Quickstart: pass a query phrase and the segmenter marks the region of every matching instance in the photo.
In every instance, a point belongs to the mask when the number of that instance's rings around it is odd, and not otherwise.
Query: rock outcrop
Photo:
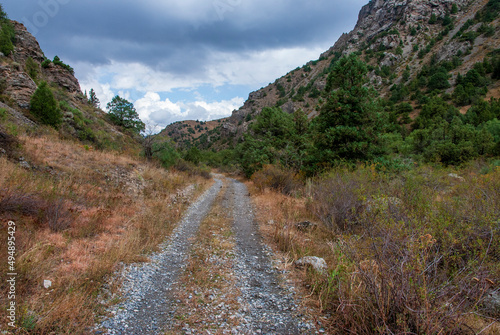
[[[56,85],[65,90],[73,95],[82,95],[79,83],[75,76],[68,70],[60,66],[51,63],[48,67],[42,68],[41,63],[45,60],[45,56],[39,44],[34,36],[28,32],[24,25],[15,21],[12,21],[16,34],[16,40],[14,52],[7,57],[0,55],[0,79],[4,88],[2,94],[6,95],[21,108],[25,109],[29,108],[29,101],[38,86],[28,73],[26,62],[30,57],[38,68],[38,82],[43,80]]]
[[[0,78],[4,81],[5,89],[3,93],[7,95],[11,98],[22,108],[27,109],[29,106],[30,100],[37,87],[34,81],[30,78],[28,74],[22,70],[20,64],[14,63],[16,64],[4,65],[0,65]]]

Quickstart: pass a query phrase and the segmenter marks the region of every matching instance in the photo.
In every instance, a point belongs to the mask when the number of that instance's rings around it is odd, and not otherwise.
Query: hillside
[[[0,289],[10,293],[0,295],[0,334],[90,334],[96,318],[106,308],[101,304],[104,287],[110,287],[109,279],[122,264],[146,260],[144,254],[151,253],[170,234],[192,198],[196,197],[207,186],[208,180],[192,173],[167,170],[158,164],[140,157],[141,145],[137,135],[111,123],[106,113],[91,103],[82,91],[72,69],[56,57],[53,61],[47,60],[37,41],[22,24],[8,20],[0,4],[0,226],[4,237],[0,258],[2,271]],[[44,123],[43,116],[35,115],[30,105],[37,91],[45,83],[55,100],[55,105],[62,116],[61,124],[49,125]]]
[[[52,62],[46,58],[37,41],[22,24],[14,21],[8,21],[13,29],[13,50],[7,55],[0,53],[0,109],[4,128],[20,127],[24,128],[37,127],[40,122],[29,110],[31,98],[39,85],[46,81],[58,103],[58,107],[63,115],[62,123],[58,130],[61,136],[70,139],[74,139],[84,144],[101,149],[105,148],[126,151],[139,149],[137,140],[109,121],[105,113],[96,105],[90,104],[87,97],[83,93],[71,67],[63,62],[56,56]]]
[[[220,140],[221,136],[220,130],[220,126],[228,120],[228,118],[211,121],[182,121],[173,123],[167,126],[160,134],[160,136],[166,135],[174,141],[179,147],[188,146],[194,140],[198,140],[198,142],[207,144],[213,142]]]
[[[381,96],[395,103],[408,102],[416,109],[409,115],[413,120],[418,114],[421,106],[421,95],[435,90],[464,112],[470,107],[470,102],[453,96],[458,85],[457,78],[464,76],[478,63],[497,55],[500,47],[498,1],[445,0],[427,1],[422,0],[388,1],[371,1],[361,9],[356,27],[350,32],[341,36],[334,46],[324,53],[318,59],[288,73],[270,85],[249,94],[249,98],[239,110],[235,110],[230,118],[223,122],[219,130],[225,142],[236,144],[237,140],[247,131],[250,124],[264,107],[278,106],[290,114],[301,109],[311,118],[317,116],[326,98],[327,78],[336,61],[343,55],[354,53],[367,63],[369,68],[368,78],[373,86]],[[486,91],[480,94],[486,98],[500,96],[500,86],[497,78],[486,84]],[[438,78],[432,78],[433,65],[445,66],[446,72],[444,83],[436,83]],[[190,141],[202,147],[228,147],[220,142],[201,143],[191,137]]]

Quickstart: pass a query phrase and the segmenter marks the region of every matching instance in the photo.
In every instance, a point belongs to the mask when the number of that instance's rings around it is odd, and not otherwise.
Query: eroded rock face
[[[312,67],[312,72],[292,71],[269,86],[249,94],[249,98],[241,108],[233,114],[229,121],[238,130],[224,133],[241,135],[243,127],[248,127],[243,117],[248,114],[257,115],[265,107],[278,105],[288,114],[302,108],[310,117],[314,112],[314,107],[318,102],[306,97],[305,101],[301,102],[293,101],[289,92],[304,87],[313,81],[313,86],[321,92],[325,87],[325,76],[321,76],[322,70],[329,66],[335,52],[344,55],[366,48],[374,52],[385,51],[383,57],[377,61],[377,66],[388,66],[396,73],[402,72],[397,67],[409,65],[406,61],[414,52],[413,48],[417,45],[421,47],[426,42],[421,36],[431,37],[442,28],[440,24],[432,25],[428,23],[432,14],[439,18],[449,14],[455,3],[461,11],[475,2],[470,0],[372,0],[361,9],[356,26],[350,33],[343,34],[331,49],[322,54],[320,59],[327,60],[316,67],[316,63],[307,63]],[[441,59],[448,59],[459,50],[466,51],[469,46],[464,42],[457,43],[446,47],[442,45],[432,51]],[[384,81],[373,72],[369,74],[372,84],[382,86]],[[420,26],[422,35],[410,36],[407,26],[415,27]],[[278,85],[285,88],[287,95],[283,96],[279,94]],[[417,71],[419,65],[414,62],[412,70]],[[278,104],[283,99],[287,100]]]
[[[25,64],[26,60],[30,57],[36,62],[40,63],[44,60],[45,56],[41,49],[39,44],[34,36],[29,33],[24,25],[15,21],[12,21],[16,32],[16,40],[15,49],[13,55],[15,61],[20,64]]]
[[[57,66],[52,63],[49,67],[44,69],[43,72],[47,80],[48,81],[53,82],[69,91],[70,93],[74,93],[81,92],[80,86],[78,80],[67,70],[59,66]]]
[[[4,80],[4,84],[5,89],[3,93],[7,95],[11,98],[22,108],[29,109],[29,103],[31,98],[37,87],[37,85],[30,76],[26,73],[26,62],[29,57],[39,66],[39,80],[43,80],[50,83],[54,83],[71,93],[81,93],[79,82],[71,73],[62,67],[51,64],[48,68],[42,69],[40,65],[45,58],[45,56],[39,44],[34,36],[29,33],[24,25],[12,20],[16,34],[16,40],[14,52],[9,57],[5,57],[0,62],[0,79]]]
[[[0,66],[0,78],[3,78],[5,81],[6,90],[3,92],[16,101],[21,108],[29,108],[29,105],[31,97],[36,90],[37,86],[31,78],[26,73],[19,70],[14,66]]]

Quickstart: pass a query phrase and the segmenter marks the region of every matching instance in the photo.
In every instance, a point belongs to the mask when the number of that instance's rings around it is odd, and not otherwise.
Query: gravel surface
[[[114,316],[104,321],[97,327],[95,334],[159,334],[164,327],[170,320],[175,308],[175,303],[172,299],[172,289],[179,274],[184,268],[193,237],[196,233],[200,223],[210,208],[223,183],[220,179],[215,179],[215,184],[198,199],[187,211],[183,219],[173,233],[170,239],[160,247],[160,252],[154,254],[150,257],[151,263],[134,264],[127,266],[122,272],[122,292],[123,302],[113,306],[110,313]]]
[[[210,211],[222,186],[221,176],[217,176],[215,184],[191,206],[170,239],[161,246],[161,251],[152,255],[150,263],[129,265],[121,272],[122,282],[122,302],[113,306],[110,312],[112,316],[96,327],[95,334],[164,334],[166,329],[174,330],[183,334],[213,334],[216,328],[215,334],[317,334],[316,327],[304,316],[295,301],[295,290],[283,279],[271,260],[272,251],[262,241],[247,189],[245,185],[233,179],[226,179],[228,187],[222,201],[223,215],[233,222],[232,233],[220,232],[220,236],[233,236],[236,247],[232,258],[223,257],[219,261],[226,269],[228,278],[237,278],[226,282],[230,285],[224,288],[228,292],[214,292],[208,296],[208,303],[198,305],[188,315],[198,315],[206,319],[197,326],[182,324],[176,312],[180,308],[184,314],[187,306],[192,306],[191,300],[203,294],[198,292],[190,293],[181,291],[181,285],[177,283],[186,267],[188,254],[201,222]],[[187,300],[175,300],[184,293],[188,294]],[[231,300],[223,300],[226,294]],[[211,259],[217,255],[206,255]],[[206,328],[209,324],[212,332]]]
[[[285,286],[280,279],[279,273],[271,263],[271,250],[263,244],[250,200],[248,191],[245,185],[235,180],[231,180],[233,195],[233,209],[234,229],[237,247],[236,254],[236,274],[241,295],[238,299],[241,305],[240,314],[241,318],[237,333],[252,334],[304,334],[315,333],[315,327],[310,323],[304,321],[294,298],[294,288]]]

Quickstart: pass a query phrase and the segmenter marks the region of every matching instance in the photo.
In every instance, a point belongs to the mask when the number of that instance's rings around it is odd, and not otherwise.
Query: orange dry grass
[[[85,147],[66,141],[44,137],[34,137],[24,136],[19,139],[24,143],[26,155],[30,157],[33,162],[38,165],[45,165],[62,171],[69,172],[90,171],[94,168],[99,168],[116,166],[120,167],[135,166],[138,162],[130,157],[113,152],[86,150]]]
[[[302,221],[306,221],[316,222],[316,217],[306,209],[306,199],[287,196],[267,189],[260,193],[251,181],[246,183],[252,193],[254,205],[257,209],[257,219],[261,224],[261,228],[267,237],[271,238],[277,243],[280,250],[288,255],[290,259],[296,260],[301,257],[306,256],[318,256],[318,254],[329,255],[330,249],[327,243],[332,236],[332,234],[319,224],[317,229],[312,229],[308,231],[300,231],[293,225]]]
[[[0,208],[3,236],[7,236],[6,224],[10,220],[16,221],[17,273],[17,318],[18,332],[70,334],[87,334],[94,321],[95,315],[104,310],[97,298],[101,288],[107,277],[116,270],[121,262],[144,261],[144,253],[152,251],[170,232],[186,206],[185,202],[172,203],[173,195],[190,183],[203,184],[196,192],[201,192],[207,182],[200,179],[187,178],[183,173],[172,173],[143,161],[109,152],[91,151],[72,143],[49,137],[32,138],[24,136],[22,140],[25,158],[36,169],[27,171],[0,157],[0,201],[15,199],[18,209],[5,212]],[[0,318],[5,319],[6,298],[3,294],[0,298]],[[0,262],[5,270],[6,250],[2,247]],[[8,271],[2,271],[0,289],[6,290],[4,274]],[[52,280],[52,287],[48,289],[43,288],[43,280]],[[70,227],[59,231],[54,229],[66,221]],[[28,210],[27,205],[37,208]]]

